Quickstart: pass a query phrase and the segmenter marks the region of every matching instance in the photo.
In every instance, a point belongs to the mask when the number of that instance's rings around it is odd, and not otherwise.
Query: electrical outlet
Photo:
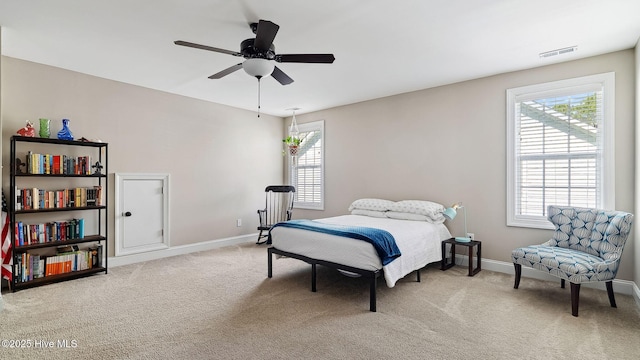
[[[475,240],[475,234],[473,233],[467,233],[467,235],[471,240]]]
[[[240,219],[237,219],[237,227],[241,227],[242,225],[242,219],[238,218]]]

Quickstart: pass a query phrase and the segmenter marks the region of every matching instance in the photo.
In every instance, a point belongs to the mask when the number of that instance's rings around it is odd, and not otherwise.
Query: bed
[[[393,288],[399,280],[416,270],[417,281],[421,281],[419,270],[428,264],[441,261],[441,241],[451,238],[451,234],[444,224],[443,205],[417,200],[395,202],[377,199],[361,199],[354,202],[349,208],[352,214],[314,220],[315,223],[339,227],[360,227],[380,229],[389,233],[393,238],[401,255],[389,260],[381,261],[381,255],[371,243],[357,239],[321,232],[285,226],[279,223],[270,230],[271,247],[268,248],[268,277],[271,278],[273,273],[273,255],[280,255],[305,261],[312,266],[312,274],[311,291],[316,292],[316,266],[320,265],[336,269],[348,276],[360,276],[368,279],[370,286],[370,311],[376,312],[376,296],[377,278],[384,276],[387,287]]]

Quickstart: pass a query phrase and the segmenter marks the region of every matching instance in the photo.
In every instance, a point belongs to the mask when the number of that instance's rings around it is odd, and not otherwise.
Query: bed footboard
[[[320,265],[335,269],[356,273],[369,280],[370,288],[370,312],[376,312],[376,302],[377,280],[383,271],[381,269],[373,271],[371,270],[365,270],[349,266],[328,261],[315,259],[302,255],[288,252],[280,250],[274,247],[268,247],[268,277],[272,279],[272,260],[273,254],[276,254],[297,259],[306,262],[312,266],[311,292],[316,292],[316,265]],[[417,271],[418,281],[420,281],[420,273]]]

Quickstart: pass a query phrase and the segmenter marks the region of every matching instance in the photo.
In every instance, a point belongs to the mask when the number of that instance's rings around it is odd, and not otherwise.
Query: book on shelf
[[[78,237],[79,239],[83,239],[85,235],[84,223],[84,219],[81,218],[77,220],[78,228]]]
[[[83,218],[34,224],[25,224],[21,221],[15,222],[15,238],[14,240],[15,246],[21,246],[56,242],[80,239],[84,239],[84,224],[85,222]]]
[[[87,200],[86,196],[87,190],[86,188],[80,188],[80,202],[82,207],[87,206],[86,200]]]
[[[25,282],[40,278],[45,276],[45,263],[46,261],[44,257],[36,254],[23,253],[18,259],[18,264],[16,265],[17,273],[16,275],[20,282]]]
[[[100,186],[95,186],[92,188],[87,188],[86,191],[86,206],[101,206],[102,202],[101,198],[102,194],[102,187]]]
[[[90,249],[80,250],[75,246],[64,249],[59,249],[55,255],[40,255],[28,253],[23,253],[18,257],[16,267],[17,272],[16,275],[19,282],[28,282],[39,278],[56,275],[91,269],[101,264],[101,260],[96,258],[102,254],[101,247],[95,247]]]
[[[75,190],[73,189],[66,189],[65,196],[66,204],[70,207],[75,207]]]
[[[27,173],[32,174],[54,174],[77,175],[91,175],[91,155],[72,157],[73,156],[62,155],[40,154],[29,151],[26,154],[26,165]]]
[[[63,208],[102,206],[102,186],[97,185],[92,187],[82,187],[54,190],[50,190],[34,188],[27,188],[21,189],[16,186],[15,191],[15,210],[33,210]]]
[[[45,260],[43,259],[38,255],[32,255],[33,259],[34,259],[33,264],[33,273],[32,277],[35,279],[39,278],[44,277],[44,266]]]
[[[54,155],[53,158],[53,163],[52,174],[62,174],[62,170],[60,166],[61,162],[60,161],[60,155]]]
[[[94,197],[96,202],[95,203],[96,206],[102,206],[102,187],[101,185],[98,185],[94,186],[95,193]]]

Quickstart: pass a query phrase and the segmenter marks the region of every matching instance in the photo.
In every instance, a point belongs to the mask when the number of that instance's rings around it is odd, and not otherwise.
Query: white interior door
[[[116,236],[115,241],[115,256],[126,255],[164,249],[169,248],[168,210],[169,188],[168,184],[169,174],[116,174],[115,185],[116,208],[115,213]]]

